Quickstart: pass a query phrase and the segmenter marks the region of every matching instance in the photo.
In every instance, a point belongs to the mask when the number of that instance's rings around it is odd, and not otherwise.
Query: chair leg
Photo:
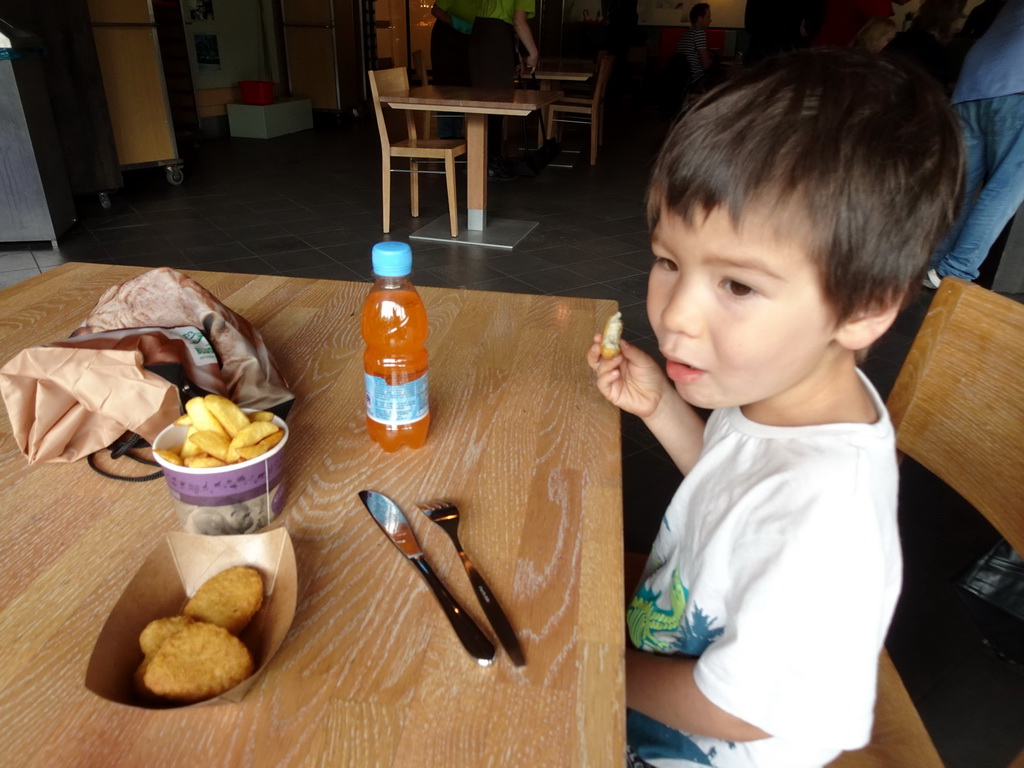
[[[410,202],[411,214],[414,218],[419,216],[419,179],[418,172],[419,164],[415,159],[410,159]]]
[[[599,142],[599,133],[600,127],[599,116],[596,112],[591,114],[590,137],[590,163],[592,166],[596,165],[597,154]]]
[[[549,107],[547,114],[547,125],[546,136],[549,140],[555,138],[555,121],[556,111],[554,107]]]
[[[390,229],[390,209],[391,187],[391,171],[390,156],[384,154],[382,165],[382,191],[383,233],[389,233]]]
[[[454,154],[448,153],[445,157],[445,170],[447,191],[449,211],[451,236],[454,238],[458,236],[458,214]]]

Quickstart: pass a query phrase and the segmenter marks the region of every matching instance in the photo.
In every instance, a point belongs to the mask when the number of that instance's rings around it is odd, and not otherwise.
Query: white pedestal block
[[[313,119],[310,99],[281,99],[265,106],[259,106],[240,104],[227,104],[227,110],[231,137],[257,138],[266,139],[313,128]]]

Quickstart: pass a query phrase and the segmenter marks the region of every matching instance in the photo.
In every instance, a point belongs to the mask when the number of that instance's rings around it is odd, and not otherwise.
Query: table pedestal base
[[[458,218],[459,235],[455,238],[451,238],[449,216],[440,217],[410,234],[410,239],[474,245],[512,249],[536,227],[540,222],[487,217],[486,227],[481,230],[468,229],[466,214],[460,214]]]

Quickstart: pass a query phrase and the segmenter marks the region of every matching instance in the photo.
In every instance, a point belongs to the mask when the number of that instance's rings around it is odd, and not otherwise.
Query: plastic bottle
[[[418,448],[425,442],[430,422],[428,395],[428,355],[425,347],[428,331],[426,312],[421,299],[410,279],[412,256],[410,245],[401,242],[392,241],[375,244],[371,252],[375,281],[363,305],[360,329],[365,343],[364,361],[368,435],[389,453],[403,446]]]

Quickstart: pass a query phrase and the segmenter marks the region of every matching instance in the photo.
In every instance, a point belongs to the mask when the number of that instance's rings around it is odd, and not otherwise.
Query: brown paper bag
[[[188,276],[162,267],[108,290],[87,319],[71,338],[22,351],[0,369],[0,387],[17,443],[29,462],[77,460],[109,445],[125,432],[134,432],[149,442],[181,413],[186,398],[207,393],[223,394],[245,408],[271,410],[284,417],[294,399],[258,333],[249,323],[226,307]]]

